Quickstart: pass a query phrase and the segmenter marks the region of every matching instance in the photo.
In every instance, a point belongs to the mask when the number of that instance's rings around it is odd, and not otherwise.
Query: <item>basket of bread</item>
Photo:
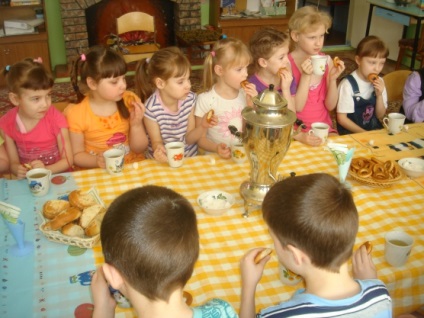
[[[80,190],[75,190],[69,193],[68,200],[62,198],[46,201],[43,206],[41,213],[43,221],[40,227],[40,231],[51,241],[69,245],[73,245],[83,248],[91,248],[97,243],[100,237],[100,228],[106,209],[104,204],[97,193],[96,189],[92,188],[87,193]]]
[[[387,188],[398,182],[403,179],[405,175],[396,162],[392,160],[382,161],[374,157],[369,158],[360,157],[356,158],[353,158],[349,169],[349,174],[353,179],[366,185],[374,187]]]

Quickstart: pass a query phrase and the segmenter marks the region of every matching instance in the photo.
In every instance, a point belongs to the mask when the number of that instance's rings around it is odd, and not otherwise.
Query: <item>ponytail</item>
[[[137,65],[135,71],[135,92],[140,98],[143,103],[153,94],[155,88],[154,87],[151,83],[147,68],[149,61],[150,60],[146,58],[141,60],[137,63]]]
[[[214,85],[215,79],[215,75],[213,68],[214,65],[213,60],[215,58],[215,54],[213,50],[211,53],[206,56],[206,57],[204,61],[203,74],[203,87],[201,91],[201,92],[205,92],[211,90],[213,85]]]
[[[77,102],[81,102],[84,98],[85,97],[80,90],[78,83],[79,72],[80,68],[80,63],[78,62],[85,63],[82,60],[81,56],[77,56],[79,57],[73,62],[71,69],[71,72],[70,77],[72,86],[77,95]]]

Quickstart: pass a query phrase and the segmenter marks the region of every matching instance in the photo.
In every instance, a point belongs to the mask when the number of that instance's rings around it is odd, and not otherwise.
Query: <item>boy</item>
[[[253,60],[253,75],[249,77],[248,81],[256,85],[256,89],[259,93],[268,88],[271,83],[274,86],[288,102],[288,108],[295,113],[294,98],[291,96],[294,95],[296,90],[292,75],[288,58],[289,46],[290,41],[288,33],[284,33],[272,28],[264,28],[257,31],[252,37],[249,43],[249,48],[251,52]]]
[[[337,316],[350,317],[392,317],[391,299],[384,284],[376,278],[376,271],[371,258],[367,253],[365,246],[357,250],[353,259],[354,280],[349,274],[347,262],[351,256],[358,228],[358,214],[351,193],[335,177],[320,173],[289,178],[275,184],[266,195],[262,207],[264,219],[268,226],[279,261],[288,269],[304,277],[306,289],[299,289],[289,301],[262,310],[257,317],[333,317]],[[246,254],[241,262],[242,284],[240,318],[255,317],[255,290],[269,256],[255,265],[254,258],[262,249],[253,249]]]
[[[145,186],[126,192],[112,202],[106,213],[101,226],[101,243],[106,263],[93,275],[92,286],[94,306],[93,317],[114,317],[116,303],[110,295],[107,284],[118,290],[127,297],[134,308],[138,317],[191,317],[195,318],[208,317],[238,317],[231,305],[222,300],[214,299],[202,306],[191,308],[185,303],[183,296],[183,288],[191,276],[199,253],[199,238],[195,211],[189,202],[179,194],[167,188],[156,186]]]

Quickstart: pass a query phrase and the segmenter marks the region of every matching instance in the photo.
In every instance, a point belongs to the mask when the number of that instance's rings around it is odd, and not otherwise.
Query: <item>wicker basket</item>
[[[48,231],[44,230],[44,224],[50,220],[44,218],[40,210],[40,216],[42,220],[42,224],[39,226],[39,230],[45,235],[48,240],[58,243],[69,245],[77,246],[83,248],[91,248],[98,242],[100,238],[100,234],[93,237],[86,237],[82,238],[78,237],[71,237],[63,234],[59,231]],[[104,202],[100,198],[96,189],[92,188],[87,192],[94,197],[98,204],[105,206]],[[62,195],[59,199],[63,199]]]
[[[349,169],[349,174],[351,177],[353,179],[368,186],[378,188],[388,188],[402,180],[405,176],[405,175],[402,170],[399,169],[399,174],[396,178],[380,181],[370,178],[364,178],[359,176],[354,172],[350,170]]]

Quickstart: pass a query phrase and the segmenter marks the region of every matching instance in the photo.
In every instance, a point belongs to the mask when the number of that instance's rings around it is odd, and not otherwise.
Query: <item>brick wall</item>
[[[67,59],[68,63],[77,56],[88,49],[88,38],[85,14],[85,9],[93,5],[102,1],[103,0],[60,0],[61,8],[61,14],[64,31],[64,36]],[[197,29],[201,27],[200,0],[168,0],[174,2],[175,31]],[[127,1],[129,6],[133,4],[135,0],[120,0],[120,3]],[[140,0],[143,1],[157,1],[155,0]]]

